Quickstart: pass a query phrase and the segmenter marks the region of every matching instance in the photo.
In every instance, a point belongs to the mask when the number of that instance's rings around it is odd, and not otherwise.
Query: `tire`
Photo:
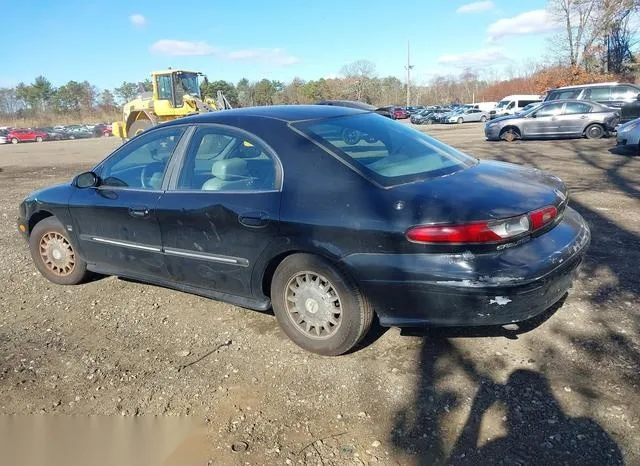
[[[41,143],[43,140],[43,138],[39,136],[37,137],[36,137],[35,141],[39,143]]]
[[[486,116],[482,116],[480,120],[482,123],[485,123],[487,120]]]
[[[19,142],[20,141],[16,138],[12,138],[11,141],[12,144],[18,144]]]
[[[603,137],[604,137],[605,133],[604,128],[600,125],[596,124],[592,124],[588,126],[587,127],[584,132],[586,138],[591,139],[599,139]]]
[[[336,356],[346,353],[359,343],[369,330],[373,317],[373,309],[354,283],[345,275],[325,260],[317,256],[309,254],[294,254],[284,259],[276,269],[271,283],[271,297],[274,313],[283,332],[298,346],[308,351],[327,356]],[[299,304],[291,299],[297,296],[299,301],[306,300]],[[315,317],[321,324],[316,326],[312,323]],[[323,312],[327,313],[332,322],[323,316]],[[340,309],[340,314],[334,311]]]
[[[516,139],[520,139],[521,135],[518,129],[513,127],[509,127],[505,128],[500,132],[499,139],[504,141],[511,142],[515,141]]]
[[[147,119],[143,119],[141,120],[137,120],[132,123],[127,132],[128,138],[132,138],[153,126],[151,121]]]
[[[461,117],[457,119],[457,123],[459,124],[463,124],[464,123],[464,119]]]
[[[91,275],[87,268],[86,262],[79,257],[69,239],[68,234],[56,217],[48,217],[36,224],[29,237],[29,246],[33,262],[40,273],[51,282],[61,285],[75,285],[83,282]]]

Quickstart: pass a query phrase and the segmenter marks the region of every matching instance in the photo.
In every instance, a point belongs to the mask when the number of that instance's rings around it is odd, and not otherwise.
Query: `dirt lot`
[[[0,413],[41,413],[133,415],[191,415],[206,422],[206,442],[200,443],[195,456],[221,464],[482,464],[502,461],[506,464],[640,464],[640,158],[612,153],[613,139],[502,143],[485,142],[480,125],[470,125],[424,127],[436,137],[477,156],[533,165],[564,177],[571,189],[572,205],[584,215],[592,228],[593,242],[579,279],[560,308],[551,310],[537,328],[517,335],[494,329],[437,331],[409,336],[396,329],[375,331],[361,349],[340,358],[324,358],[304,352],[288,341],[277,327],[274,317],[186,294],[110,277],[76,287],[58,287],[44,280],[33,267],[24,241],[16,234],[14,220],[19,200],[31,190],[65,180],[96,162],[118,144],[108,139],[0,146]],[[235,453],[230,445],[240,442],[240,451]]]

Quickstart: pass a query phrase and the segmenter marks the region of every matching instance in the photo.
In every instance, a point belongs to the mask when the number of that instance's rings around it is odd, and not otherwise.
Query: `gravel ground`
[[[564,301],[519,335],[494,329],[438,330],[409,335],[397,329],[375,329],[362,347],[347,356],[326,359],[297,349],[279,330],[273,316],[166,289],[108,277],[77,287],[60,287],[47,282],[35,270],[24,242],[15,231],[16,209],[21,198],[34,189],[65,180],[96,163],[119,143],[113,139],[85,140],[0,146],[0,407],[0,414],[151,415],[189,415],[204,422],[202,441],[193,445],[191,455],[211,464],[489,464],[640,464],[640,267],[640,158],[615,154],[613,139],[501,143],[485,142],[480,124],[422,127],[440,139],[477,156],[533,165],[564,177],[571,189],[572,205],[584,215],[592,228],[593,242],[576,284]]]

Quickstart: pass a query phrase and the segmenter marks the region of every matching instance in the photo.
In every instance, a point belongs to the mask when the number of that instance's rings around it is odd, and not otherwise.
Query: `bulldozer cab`
[[[168,101],[171,107],[176,108],[180,108],[184,106],[184,97],[187,95],[200,99],[201,98],[198,78],[201,73],[176,70],[170,70],[165,72],[159,72],[153,73],[153,78],[154,94],[155,100]]]

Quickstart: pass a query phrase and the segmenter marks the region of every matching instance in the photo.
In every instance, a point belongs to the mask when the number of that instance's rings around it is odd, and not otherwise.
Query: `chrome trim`
[[[81,239],[87,240],[87,239],[95,242],[114,245],[124,247],[135,249],[148,251],[153,252],[162,252],[160,248],[152,246],[142,245],[142,244],[125,241],[118,240],[114,240],[86,235],[81,235]]]
[[[168,255],[178,256],[196,259],[200,259],[229,264],[241,266],[245,267],[249,265],[249,261],[247,259],[228,256],[206,253],[199,253],[173,248],[165,248],[164,253]]]
[[[201,252],[196,252],[175,248],[161,248],[127,241],[115,240],[89,235],[80,235],[81,240],[91,241],[99,243],[129,248],[139,250],[160,253],[167,255],[194,259],[198,259],[244,267],[249,267],[249,260],[244,258]]]

